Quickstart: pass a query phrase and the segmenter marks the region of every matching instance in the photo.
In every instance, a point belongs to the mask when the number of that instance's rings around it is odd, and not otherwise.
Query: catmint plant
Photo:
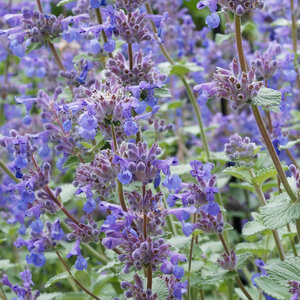
[[[25,300],[44,299],[122,299],[149,300],[261,299],[273,300],[300,298],[300,271],[299,246],[300,236],[299,99],[300,87],[299,64],[299,3],[294,0],[203,0],[199,1],[177,0],[27,0],[13,1],[0,0],[0,244],[0,298]]]

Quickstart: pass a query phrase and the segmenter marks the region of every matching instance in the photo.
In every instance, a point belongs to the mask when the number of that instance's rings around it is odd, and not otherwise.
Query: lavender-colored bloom
[[[119,10],[116,16],[116,29],[121,38],[128,43],[140,43],[143,41],[150,41],[152,38],[152,34],[149,30],[149,21],[145,13],[140,13],[138,9],[132,13],[125,15],[124,10]]]
[[[255,81],[255,69],[253,66],[248,73],[241,72],[239,64],[237,59],[234,59],[231,65],[229,70],[218,67],[214,76],[214,81],[208,84],[201,84],[194,87],[194,91],[197,92],[206,93],[208,97],[212,97],[216,96],[219,98],[224,98],[233,101],[232,106],[234,110],[238,109],[239,107],[244,106],[247,102],[255,97],[260,89],[263,85],[263,82],[259,82]]]
[[[289,169],[293,176],[296,182],[296,185],[299,190],[300,188],[300,169],[298,169],[294,166],[296,165],[291,165],[290,164]]]
[[[244,139],[236,133],[234,135],[230,136],[229,141],[230,142],[225,144],[224,150],[226,154],[231,161],[236,162],[240,165],[245,166],[253,166],[255,161],[258,157],[257,153],[257,149],[258,149],[255,143],[251,143],[249,137],[245,137]]]
[[[106,66],[108,70],[107,75],[110,76],[113,74],[117,75],[123,82],[124,85],[128,85],[137,86],[140,82],[144,81],[148,83],[155,84],[161,84],[166,80],[166,76],[160,73],[155,67],[153,60],[149,57],[145,56],[144,52],[141,50],[134,53],[133,58],[133,66],[132,70],[130,70],[128,62],[123,55],[119,52],[112,58],[109,59]]]
[[[147,1],[148,0],[115,0],[115,8],[118,9],[124,9],[128,12],[132,12],[136,10],[138,8],[144,5]]]
[[[220,258],[216,261],[219,263],[220,267],[226,270],[234,270],[236,266],[237,261],[237,257],[236,254],[233,249],[231,249],[229,254],[226,253],[222,254],[222,258]]]

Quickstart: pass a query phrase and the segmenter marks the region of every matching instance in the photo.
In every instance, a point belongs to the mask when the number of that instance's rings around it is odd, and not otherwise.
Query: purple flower
[[[78,256],[77,261],[76,259],[75,266],[76,270],[80,271],[88,269],[87,268],[87,263],[86,259],[82,256],[80,256],[82,255]]]

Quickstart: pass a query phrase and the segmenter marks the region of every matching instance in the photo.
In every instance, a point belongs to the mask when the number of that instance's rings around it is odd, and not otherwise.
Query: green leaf
[[[91,279],[89,273],[85,271],[76,271],[74,277],[75,275],[75,277],[83,286],[88,287],[91,285]]]
[[[158,66],[161,72],[165,73],[168,75],[176,75],[181,76],[185,75],[190,72],[196,72],[201,71],[204,69],[195,63],[183,61],[180,62],[174,64],[170,64],[169,62],[160,63]]]
[[[155,89],[154,94],[155,97],[162,98],[169,98],[173,97],[171,96],[169,88],[165,87],[161,87],[163,88]]]
[[[232,166],[227,168],[223,171],[225,174],[229,174],[230,175],[246,181],[250,183],[252,182],[251,176],[249,171],[250,169],[251,168],[243,167],[238,167]]]
[[[63,203],[65,203],[73,199],[76,196],[74,196],[77,189],[73,184],[64,184],[60,185],[63,191],[60,194],[60,198],[61,198]]]
[[[289,149],[293,147],[297,144],[300,143],[300,139],[296,139],[298,140],[290,141],[285,145],[281,145],[280,144],[279,149]]]
[[[177,63],[173,65],[172,64],[170,75],[185,75],[190,72],[189,68],[188,68],[184,65],[182,65],[178,63]]]
[[[270,251],[264,247],[266,246],[261,244],[262,243],[257,243],[253,244],[253,243],[244,242],[236,245],[235,249],[237,253],[243,253],[247,252],[260,256],[268,253]]]
[[[70,168],[77,167],[80,163],[80,161],[77,156],[70,155],[63,165],[63,168]]]
[[[261,213],[264,225],[269,229],[275,229],[280,228],[300,217],[300,202],[292,202],[286,192],[276,196],[271,197],[270,202],[265,206],[260,208]]]
[[[261,299],[258,297],[260,297],[260,293],[259,289],[255,288],[256,287],[251,287],[245,286],[246,289],[253,299],[253,300],[257,300]],[[239,297],[243,300],[248,300],[248,299],[244,293],[240,288],[235,288],[234,290]]]
[[[33,43],[29,45],[26,49],[26,54],[28,54],[34,50],[40,49],[44,44],[45,43],[39,42],[37,43]]]
[[[169,293],[168,289],[165,283],[161,278],[157,277],[153,279],[152,284],[152,291],[154,295],[155,293],[159,296],[155,299],[160,300],[164,300],[168,298],[169,294]]]
[[[15,266],[15,264],[13,264],[9,261],[11,260],[6,259],[2,259],[1,261],[0,259],[0,270],[2,270],[6,271],[6,270]]]
[[[242,233],[244,236],[250,236],[266,230],[267,229],[264,224],[261,215],[257,213],[252,213],[254,220],[248,222],[243,226]]]
[[[57,5],[59,7],[72,2],[77,1],[75,0],[64,0],[60,1]]]
[[[252,254],[248,252],[244,252],[244,253],[237,255],[237,262],[236,269],[239,270],[237,269],[242,269],[243,267],[247,265],[247,261],[252,257]]]
[[[73,292],[69,292],[67,293],[63,293],[56,297],[55,300],[85,300],[90,299],[85,293]]]
[[[49,288],[51,286],[55,283],[61,280],[66,279],[71,277],[71,276],[66,270],[65,272],[58,274],[53,277],[49,279],[45,285],[45,288]],[[70,270],[72,274],[74,274],[76,270],[75,269],[73,266],[71,270]]]
[[[173,101],[168,105],[168,109],[170,109],[174,110],[178,108],[181,108],[184,102],[182,101]]]
[[[182,164],[175,166],[171,166],[170,171],[171,169],[171,173],[176,173],[177,175],[181,175],[189,173],[191,171],[191,167],[190,164]]]
[[[258,106],[267,107],[274,106],[278,106],[281,102],[281,97],[282,99],[281,93],[277,91],[263,86],[264,87],[261,87],[257,95],[257,96],[252,99],[251,104]]]
[[[300,257],[291,257],[282,262],[278,262],[268,266],[265,266],[265,269],[269,276],[267,277],[260,277],[255,279],[255,281],[260,288],[269,295],[276,298],[280,300],[288,299],[292,296],[288,291],[290,287],[288,284],[288,280],[294,280],[299,281],[300,271]]]
[[[229,184],[229,185],[231,188],[242,189],[252,192],[256,192],[255,191],[254,187],[250,184],[246,182],[234,183],[236,182],[232,182],[230,183]]]
[[[272,166],[262,168],[257,170],[258,169],[253,169],[254,175],[255,175],[252,181],[255,184],[261,184],[265,181],[271,177],[275,176],[277,173],[276,169],[273,164]]]
[[[217,33],[215,39],[216,45],[218,45],[218,46],[222,44],[224,42],[230,39],[231,38],[232,38],[236,35],[233,33],[227,34],[223,34]]]

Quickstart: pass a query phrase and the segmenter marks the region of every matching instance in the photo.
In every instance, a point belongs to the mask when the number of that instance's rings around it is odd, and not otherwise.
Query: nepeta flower
[[[149,57],[145,56],[144,52],[141,50],[134,53],[133,58],[133,67],[131,71],[128,62],[123,55],[119,52],[112,58],[109,59],[106,66],[108,71],[106,75],[110,77],[113,73],[114,74],[121,78],[125,86],[134,86],[139,85],[140,82],[144,81],[147,83],[156,84],[160,84],[166,80],[166,76],[160,73],[155,67],[153,60]]]
[[[220,267],[226,270],[234,270],[236,266],[237,261],[237,257],[236,254],[233,249],[231,249],[229,254],[226,253],[222,254],[222,258],[220,258],[216,261],[219,263]]]
[[[300,169],[297,169],[295,165],[294,166],[293,164],[289,166],[289,170],[290,170],[296,182],[296,186],[299,190],[300,188]]]
[[[128,12],[132,12],[143,5],[148,1],[146,0],[115,0],[115,8],[118,9],[124,9]]]
[[[25,268],[25,270],[24,271],[19,273],[19,275],[23,283],[23,285],[21,286],[17,284],[13,285],[9,280],[7,275],[3,274],[1,279],[0,280],[1,284],[8,286],[11,290],[11,291],[17,295],[18,299],[32,300],[36,300],[40,295],[40,291],[36,291],[34,294],[31,286],[35,286],[32,280],[32,275],[29,269]]]
[[[66,257],[68,258],[72,256],[77,256],[77,259],[75,263],[75,268],[79,271],[86,270],[87,268],[87,262],[83,256],[82,257],[81,251],[79,245],[80,247],[80,241],[78,240],[77,239],[73,247],[69,253],[68,253]]]
[[[140,43],[143,41],[150,41],[152,38],[152,34],[149,30],[149,21],[145,13],[140,13],[138,9],[132,13],[125,15],[124,10],[119,10],[116,16],[116,27],[117,33],[122,39],[128,43]]]
[[[256,160],[258,156],[257,152],[258,148],[255,143],[251,143],[249,137],[245,137],[243,140],[237,133],[229,137],[229,143],[225,144],[224,150],[226,154],[230,160],[236,162],[240,165],[245,166],[253,166],[255,161]]]
[[[241,72],[239,64],[237,59],[234,59],[229,69],[217,68],[214,78],[213,82],[197,85],[194,87],[194,91],[203,94],[208,97],[212,97],[216,96],[219,98],[224,98],[233,101],[232,108],[236,111],[239,107],[243,106],[254,97],[255,97],[260,89],[263,85],[263,82],[259,82],[255,81],[255,69],[253,66],[248,73]]]
[[[292,280],[288,281],[288,285],[289,284],[291,288],[290,287],[289,291],[293,296],[289,299],[291,300],[295,300],[299,299],[300,293],[300,282],[298,281],[290,281]]]

